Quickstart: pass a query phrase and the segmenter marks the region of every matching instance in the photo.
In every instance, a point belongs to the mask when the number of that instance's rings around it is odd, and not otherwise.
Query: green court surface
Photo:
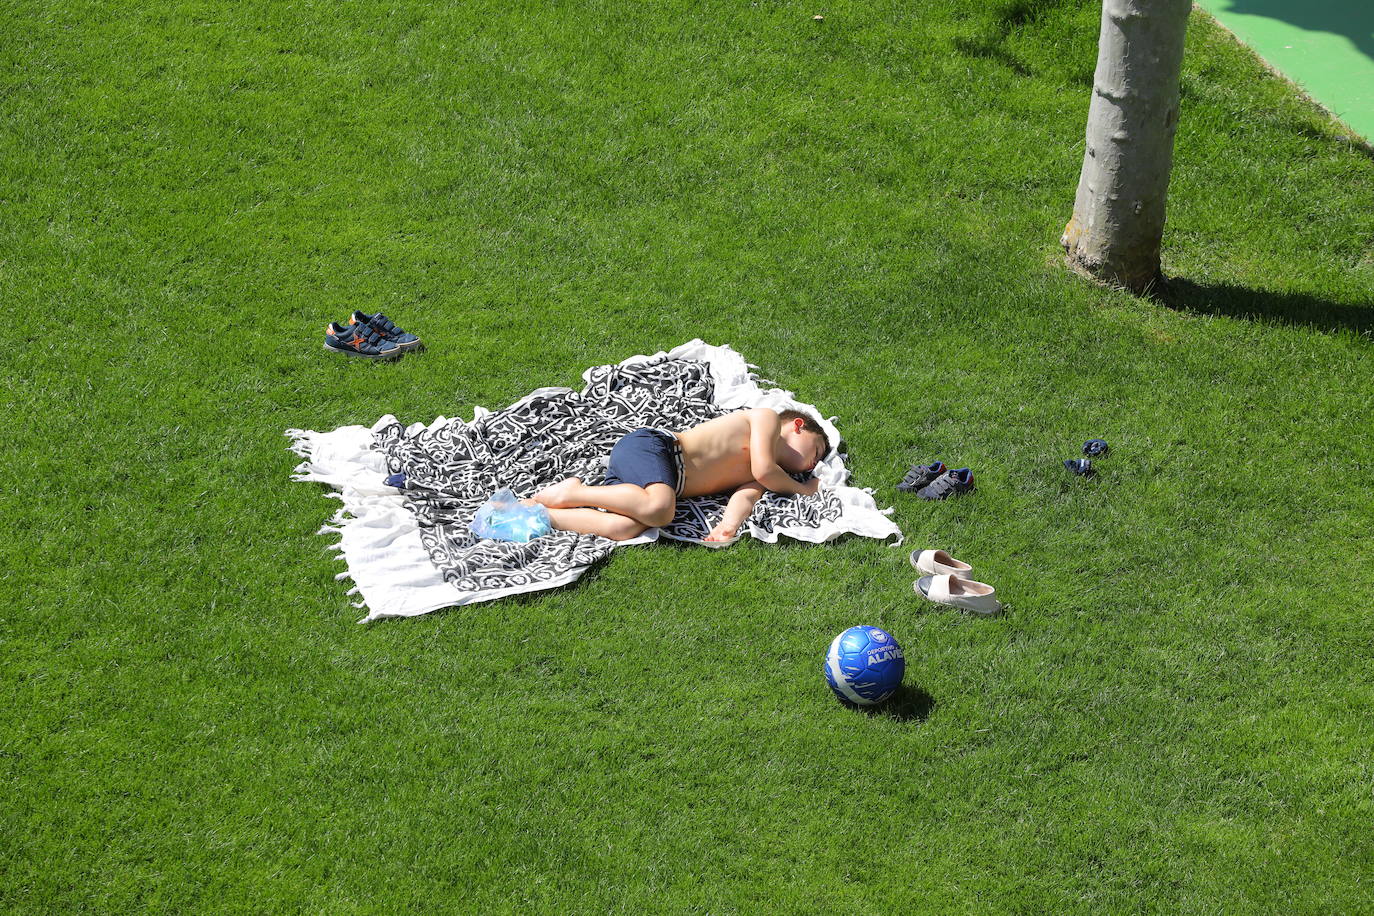
[[[1266,61],[1367,140],[1374,140],[1374,0],[1198,0],[1198,5],[1211,14]]]

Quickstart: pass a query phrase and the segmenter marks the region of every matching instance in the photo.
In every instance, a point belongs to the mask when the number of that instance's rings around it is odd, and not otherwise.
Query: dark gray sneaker
[[[897,486],[898,491],[915,493],[927,486],[946,471],[946,466],[938,460],[927,466],[916,465],[911,468],[903,479]]]
[[[919,498],[930,500],[944,499],[951,495],[956,495],[971,492],[974,488],[974,476],[970,468],[962,468],[948,471],[937,478],[931,483],[917,492]]]

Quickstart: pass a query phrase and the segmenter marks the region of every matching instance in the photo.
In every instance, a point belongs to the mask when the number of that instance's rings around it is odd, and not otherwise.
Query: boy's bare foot
[[[716,526],[703,540],[706,542],[723,542],[733,540],[736,536],[737,532],[737,528],[731,528],[721,524]]]
[[[577,508],[579,504],[574,500],[573,495],[583,486],[580,478],[572,477],[545,488],[534,495],[533,500],[549,508]]]

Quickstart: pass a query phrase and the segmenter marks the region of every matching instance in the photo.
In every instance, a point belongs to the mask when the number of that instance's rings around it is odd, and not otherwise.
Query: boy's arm
[[[777,464],[775,452],[781,428],[781,420],[777,413],[767,408],[756,408],[749,412],[750,434],[749,448],[751,472],[757,482],[770,491],[795,495],[811,495],[817,492],[819,481],[813,477],[805,483],[798,483]]]
[[[724,540],[734,537],[742,523],[748,518],[764,491],[763,485],[754,480],[737,488],[732,494],[728,502],[721,521],[712,530],[706,540]]]

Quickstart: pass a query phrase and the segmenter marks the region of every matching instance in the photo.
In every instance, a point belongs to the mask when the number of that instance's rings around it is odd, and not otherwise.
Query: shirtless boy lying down
[[[730,413],[678,433],[641,427],[621,439],[612,450],[603,486],[587,486],[578,478],[569,478],[542,490],[532,498],[547,507],[553,527],[623,541],[637,536],[648,528],[666,525],[674,518],[677,498],[732,492],[722,519],[705,540],[722,541],[732,539],[765,490],[787,494],[812,495],[820,484],[814,477],[799,484],[788,473],[811,472],[831,447],[826,434],[814,419],[794,409],[779,413],[766,407]]]

